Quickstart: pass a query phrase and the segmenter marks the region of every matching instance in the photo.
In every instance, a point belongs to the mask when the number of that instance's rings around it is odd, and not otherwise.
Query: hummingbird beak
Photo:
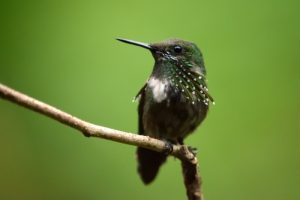
[[[145,48],[151,51],[155,50],[151,47],[152,46],[146,43],[140,42],[139,42],[127,39],[120,38],[116,38],[117,40],[122,42],[138,46]]]

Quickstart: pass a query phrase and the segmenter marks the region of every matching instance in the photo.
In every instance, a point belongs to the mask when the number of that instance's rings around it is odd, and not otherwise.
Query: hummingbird
[[[139,99],[138,112],[138,133],[144,135],[163,140],[169,143],[183,145],[183,140],[196,129],[206,117],[210,103],[215,103],[208,91],[206,77],[206,71],[202,53],[198,47],[193,43],[179,39],[169,39],[161,42],[149,44],[121,38],[117,38],[117,40],[144,48],[150,51],[155,61],[151,75],[145,84],[134,98]],[[157,152],[140,147],[137,150],[138,172],[144,184],[148,184],[152,182],[158,173],[160,166],[166,161],[168,154],[161,152]]]

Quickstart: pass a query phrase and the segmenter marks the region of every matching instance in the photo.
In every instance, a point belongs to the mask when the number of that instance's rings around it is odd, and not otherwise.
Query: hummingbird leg
[[[172,142],[165,139],[163,140],[165,143],[165,148],[163,152],[162,153],[166,155],[168,155],[172,153],[173,151],[173,143]]]
[[[182,137],[178,137],[177,140],[177,142],[181,145],[185,144],[183,142],[183,138]]]

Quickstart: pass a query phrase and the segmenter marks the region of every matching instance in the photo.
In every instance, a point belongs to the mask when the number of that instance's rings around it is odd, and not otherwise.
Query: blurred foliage
[[[116,36],[147,42],[156,42],[167,38],[176,37],[195,42],[203,51],[207,67],[210,90],[216,101],[203,125],[185,143],[199,148],[200,167],[204,182],[203,188],[207,199],[239,200],[262,199],[267,200],[300,199],[299,181],[300,177],[299,143],[300,135],[299,55],[300,49],[300,1],[289,0],[241,1],[236,0],[220,1],[114,1],[49,1],[12,1],[0,2],[0,82],[91,122],[118,129],[133,132],[137,132],[137,104],[130,101],[144,83],[152,70],[153,60],[148,51],[115,41]],[[136,172],[135,147],[97,139],[88,139],[72,129],[47,118],[0,99],[0,199],[186,199],[178,160],[170,158],[153,184],[147,187],[142,184]]]

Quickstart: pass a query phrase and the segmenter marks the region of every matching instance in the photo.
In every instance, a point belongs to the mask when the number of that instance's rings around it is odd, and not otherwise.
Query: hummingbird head
[[[170,39],[160,42],[148,44],[147,43],[139,42],[131,40],[118,38],[119,41],[138,46],[145,48],[150,50],[157,64],[165,64],[170,63],[182,65],[187,65],[200,73],[204,75],[206,74],[204,63],[203,56],[200,50],[194,43],[186,41],[179,39]]]

